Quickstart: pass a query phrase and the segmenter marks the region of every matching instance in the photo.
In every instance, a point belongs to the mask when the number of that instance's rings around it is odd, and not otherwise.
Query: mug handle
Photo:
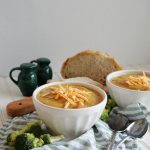
[[[21,70],[20,67],[16,67],[16,68],[11,69],[9,75],[10,79],[17,85],[18,85],[18,81],[15,80],[12,76],[12,72],[16,70]]]

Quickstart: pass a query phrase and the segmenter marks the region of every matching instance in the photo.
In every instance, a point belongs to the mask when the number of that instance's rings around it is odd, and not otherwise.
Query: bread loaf
[[[67,59],[63,64],[61,68],[61,74],[63,78],[83,77],[88,77],[104,85],[106,85],[105,80],[106,82],[106,76],[110,73],[119,70],[123,69],[122,68],[114,58],[110,55],[104,52],[92,50],[85,50]]]

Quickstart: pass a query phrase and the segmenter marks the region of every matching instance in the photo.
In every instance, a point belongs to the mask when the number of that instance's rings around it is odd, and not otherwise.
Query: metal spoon
[[[140,138],[144,136],[148,130],[148,123],[146,119],[140,119],[136,121],[135,121],[128,126],[126,130],[126,134],[128,135],[117,144],[114,146],[114,150],[115,149],[121,145],[119,144],[121,144],[126,140],[129,138],[134,138],[132,139],[139,138]]]
[[[108,148],[108,150],[112,150],[114,146],[114,142],[117,134],[117,132],[121,132],[125,131],[126,128],[129,122],[128,118],[125,116],[121,114],[117,114],[113,113],[115,114],[110,115],[110,118],[108,122],[109,127],[114,131],[114,133],[112,137],[112,140],[110,141],[112,141]]]

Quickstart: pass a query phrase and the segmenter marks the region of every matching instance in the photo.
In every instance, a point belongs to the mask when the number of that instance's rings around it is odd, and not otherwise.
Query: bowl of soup
[[[65,81],[67,82],[55,82],[46,84],[36,89],[33,94],[33,102],[36,110],[40,118],[46,125],[51,132],[55,134],[62,134],[67,138],[71,139],[76,137],[80,135],[90,129],[100,117],[100,116],[106,105],[107,100],[107,96],[105,92],[100,88],[96,86],[87,83],[81,82]]]
[[[116,101],[117,105],[121,107],[125,107],[131,104],[132,104],[144,101],[148,101],[150,98],[150,72],[146,71],[134,70],[120,70],[122,71],[117,71],[109,74],[106,79],[106,82],[110,96]]]

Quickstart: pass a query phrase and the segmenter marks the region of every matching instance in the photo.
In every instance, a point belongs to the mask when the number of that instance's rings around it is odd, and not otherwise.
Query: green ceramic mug
[[[21,67],[16,67],[10,70],[9,76],[12,81],[18,86],[20,90],[24,97],[25,96],[31,96],[33,92],[37,87],[38,86],[37,73],[36,75],[37,70],[37,66],[36,64],[28,63],[24,63],[19,66]],[[12,75],[13,72],[17,70],[21,71],[20,72],[18,76],[18,78],[16,81]]]

